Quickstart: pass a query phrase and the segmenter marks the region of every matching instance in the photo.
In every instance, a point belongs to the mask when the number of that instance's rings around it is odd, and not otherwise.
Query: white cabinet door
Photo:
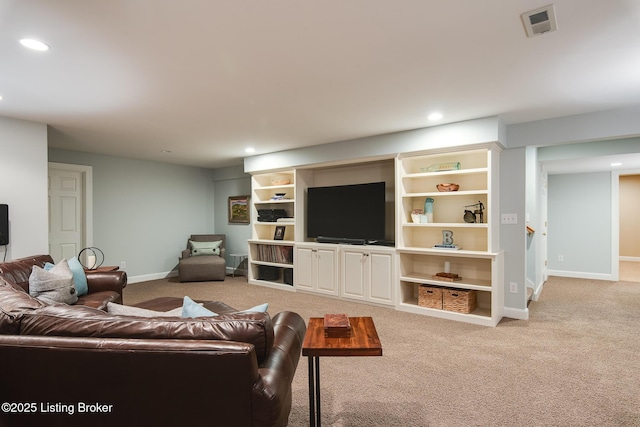
[[[308,246],[297,246],[295,260],[295,285],[297,289],[312,291],[325,294],[337,295],[338,291],[337,282],[337,250],[333,247],[326,247],[322,245],[312,245]]]
[[[394,273],[393,265],[394,251],[378,251],[367,248],[341,248],[341,295],[345,298],[356,299],[389,305],[393,305]]]
[[[295,287],[306,290],[313,290],[315,281],[314,278],[314,265],[315,255],[312,248],[306,247],[296,247],[295,264],[294,272],[295,278]]]
[[[365,299],[365,294],[367,262],[368,254],[361,251],[349,249],[342,249],[342,296],[347,298],[360,299]]]
[[[334,295],[337,295],[337,272],[336,265],[337,263],[336,250],[332,248],[318,248],[315,253],[316,257],[316,266],[317,270],[316,277],[316,288],[318,292]]]
[[[393,264],[393,254],[389,253],[381,253],[371,252],[369,257],[370,270],[369,268],[370,288],[370,292],[369,297],[371,301],[380,303],[393,304],[393,283],[394,279]]]

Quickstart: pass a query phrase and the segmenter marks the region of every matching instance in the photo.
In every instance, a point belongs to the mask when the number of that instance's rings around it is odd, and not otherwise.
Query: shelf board
[[[282,225],[291,226],[295,226],[295,221],[285,222],[272,222],[266,221],[260,222],[262,221],[256,221],[252,224],[257,225],[262,225],[266,226],[269,225],[274,225],[278,226]]]
[[[296,199],[282,199],[274,200],[268,199],[270,200],[258,200],[254,201],[254,205],[271,204],[273,204],[294,203]]]
[[[403,198],[432,197],[453,197],[457,196],[480,195],[487,195],[489,190],[469,190],[467,191],[462,191],[440,192],[437,191],[433,192],[429,192],[407,193],[402,195]]]
[[[292,268],[294,267],[293,263],[289,264],[285,263],[281,263],[271,262],[256,260],[252,260],[251,259],[250,264],[261,265],[277,267]]]
[[[491,292],[491,280],[478,280],[466,281],[464,278],[460,281],[445,281],[434,279],[431,274],[417,273],[413,272],[401,276],[399,280],[422,284],[426,284],[454,288],[467,289],[487,292]]]
[[[463,169],[446,171],[432,172],[427,172],[409,173],[403,176],[402,179],[420,178],[435,177],[457,175],[461,175],[480,174],[488,172],[488,168],[474,168],[472,169]]]
[[[295,185],[293,184],[286,184],[284,185],[272,185],[255,187],[254,190],[267,190],[286,189],[293,189]]]
[[[401,225],[404,227],[434,227],[441,228],[445,227],[450,228],[488,228],[488,223],[463,223],[465,222],[457,223],[412,223],[406,222]]]
[[[295,246],[294,241],[290,240],[270,240],[266,239],[262,240],[258,239],[250,239],[249,238],[248,243],[257,244],[276,245]]]
[[[410,312],[416,314],[428,315],[434,317],[442,318],[450,320],[459,321],[487,326],[494,326],[498,323],[491,317],[491,310],[484,307],[477,307],[472,313],[466,314],[443,310],[418,306],[417,301],[405,301],[397,305],[397,309],[401,311]]]
[[[447,256],[464,257],[477,258],[487,258],[492,259],[496,257],[498,253],[487,252],[483,251],[473,251],[461,249],[462,250],[448,250],[428,248],[400,247],[395,248],[400,255],[404,253],[409,254],[419,254],[426,255]]]

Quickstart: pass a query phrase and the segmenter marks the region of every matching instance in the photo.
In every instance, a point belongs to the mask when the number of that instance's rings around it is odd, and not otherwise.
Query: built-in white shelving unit
[[[249,283],[289,290],[293,290],[293,271],[294,265],[293,258],[295,229],[296,225],[295,214],[296,205],[295,196],[295,171],[276,171],[252,176],[251,213],[252,239],[248,241],[249,249]],[[271,211],[270,210],[285,211],[287,216],[277,221],[265,220],[266,215],[260,215],[261,211]],[[276,238],[277,227],[284,227],[284,232]]]
[[[398,258],[399,282],[397,288],[397,309],[405,311],[480,324],[494,326],[500,321],[503,311],[502,268],[502,254],[497,251],[498,235],[496,199],[498,150],[494,147],[471,150],[399,155],[396,165],[397,207],[396,217],[397,227],[396,251]],[[469,314],[420,306],[418,300],[419,287],[423,285],[477,292],[477,308]],[[432,199],[433,213],[431,222],[413,222],[412,213],[417,209],[425,209],[426,198]],[[451,282],[433,276],[446,270],[459,275],[460,280]],[[447,233],[459,249],[442,249],[434,245],[446,243],[443,231]],[[459,185],[458,191],[438,192],[437,185],[452,183]]]
[[[499,148],[491,143],[467,149],[445,149],[403,154],[373,162],[359,162],[257,174],[252,177],[252,238],[249,242],[249,283],[296,291],[303,291],[374,304],[391,306],[403,311],[490,326],[495,326],[502,318],[504,302],[503,289],[503,255],[498,249],[498,162]],[[350,184],[385,180],[388,191],[388,239],[395,240],[395,247],[345,245],[317,243],[307,237],[305,231],[305,202],[307,187]],[[421,285],[476,292],[478,305],[470,314],[420,306],[418,296]],[[430,222],[414,222],[411,212],[424,208],[426,198],[433,199],[433,215]],[[260,221],[260,211],[283,208],[289,218],[283,222]],[[443,243],[443,230],[450,233],[459,250],[438,248],[434,246]],[[433,277],[443,270],[445,265],[461,279],[453,282]],[[455,183],[460,186],[457,191],[443,192],[438,190],[437,184]],[[274,237],[277,226],[286,226],[282,241]],[[269,252],[290,254],[290,258],[273,259]]]

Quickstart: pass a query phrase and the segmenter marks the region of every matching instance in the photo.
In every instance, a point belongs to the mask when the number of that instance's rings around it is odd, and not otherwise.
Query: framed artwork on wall
[[[249,195],[245,195],[243,196],[233,196],[228,198],[228,206],[229,224],[249,224],[250,222]]]

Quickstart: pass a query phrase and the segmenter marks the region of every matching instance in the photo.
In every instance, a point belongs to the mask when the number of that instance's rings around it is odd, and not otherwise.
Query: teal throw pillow
[[[210,255],[220,255],[220,246],[222,241],[205,242],[201,242],[189,240],[189,243],[191,247],[191,252],[193,256]]]
[[[188,296],[184,296],[183,301],[182,313],[182,317],[188,317],[192,318],[201,317],[209,317],[218,316],[218,314],[207,309],[194,301]]]
[[[88,285],[86,275],[83,267],[75,255],[72,259],[68,260],[68,264],[73,274],[74,279],[74,283],[78,296],[82,296],[88,294]]]
[[[88,285],[85,272],[83,266],[75,256],[67,261],[69,267],[73,275],[75,289],[76,289],[77,296],[82,296],[88,294]],[[44,268],[45,271],[49,271],[55,266],[48,262],[46,262]]]

